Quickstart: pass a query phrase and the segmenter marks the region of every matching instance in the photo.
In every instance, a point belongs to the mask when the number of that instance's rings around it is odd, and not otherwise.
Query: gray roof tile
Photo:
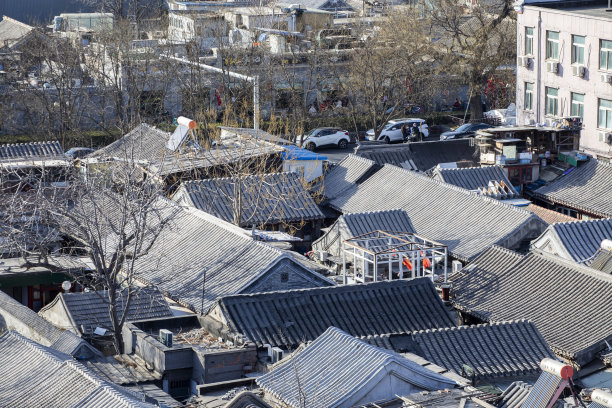
[[[387,231],[406,232],[410,233],[415,232],[407,212],[397,209],[395,210],[374,211],[359,213],[349,213],[341,215],[323,236],[313,243],[313,249],[321,251],[326,251],[336,256],[342,256],[342,241],[377,230]]]
[[[173,197],[178,201],[182,196],[187,200],[187,204],[216,216],[229,222],[233,222],[234,215],[233,210],[235,189],[238,185],[241,191],[242,207],[242,219],[243,225],[255,225],[278,224],[282,222],[298,222],[325,218],[318,206],[307,190],[300,176],[296,173],[278,173],[274,174],[253,175],[242,178],[225,178],[183,182]]]
[[[0,317],[1,325],[11,330],[14,330],[27,337],[37,342],[67,354],[78,356],[87,356],[101,354],[92,347],[84,340],[72,333],[58,328],[30,309],[26,306],[21,304],[4,292],[0,291]]]
[[[136,394],[103,380],[67,355],[33,342],[12,331],[9,331],[0,336],[0,365],[3,369],[3,380],[0,384],[0,400],[4,406],[35,407],[58,406],[65,407],[153,407],[152,405],[141,402]]]
[[[599,249],[594,256],[589,266],[594,269],[601,271],[608,274],[612,274],[612,251],[604,249]]]
[[[596,160],[592,159],[565,175],[559,177],[548,184],[536,190],[535,196],[551,202],[559,204],[602,217],[612,217],[612,164],[600,162]]]
[[[368,403],[367,396],[372,391],[393,372],[405,382],[410,382],[412,388],[431,390],[453,388],[456,383],[441,375],[435,373],[391,351],[378,348],[363,342],[334,327],[330,327],[314,341],[297,351],[291,356],[274,367],[272,371],[258,378],[257,383],[267,392],[291,407],[326,408],[352,406],[357,403]],[[392,392],[385,383],[386,391]],[[395,397],[391,394],[389,398]]]
[[[330,202],[333,207],[345,213],[378,210],[402,209],[407,212],[416,233],[423,236],[447,245],[451,254],[460,259],[469,261],[493,244],[511,247],[517,247],[522,240],[532,238],[540,234],[546,226],[541,219],[529,212],[494,199],[479,196],[475,193],[449,184],[434,180],[424,175],[389,165],[385,166],[361,184],[349,189],[343,194]]]
[[[453,299],[456,307],[485,321],[499,321],[526,318],[534,323],[552,350],[558,355],[581,365],[588,363],[605,347],[605,341],[612,341],[612,297],[606,295],[612,292],[612,276],[558,257],[532,252],[518,261],[513,257],[502,255],[495,267],[488,267],[500,252],[499,248],[492,248],[464,269],[461,277],[453,280]],[[480,265],[480,258],[486,261]]]
[[[455,323],[439,297],[430,279],[422,278],[413,280],[398,280],[364,284],[245,295],[230,296],[219,299],[218,306],[231,332],[239,333],[259,345],[268,344],[288,348],[298,345],[301,341],[313,340],[331,326],[337,327],[355,336],[361,336],[455,326]]]
[[[289,272],[301,277],[303,287],[331,286],[333,282],[306,268],[282,251],[260,242],[255,241],[243,230],[216,217],[194,208],[180,208],[171,221],[168,227],[164,228],[147,255],[137,259],[134,266],[138,279],[145,283],[158,286],[167,296],[194,310],[201,309],[204,277],[206,278],[204,298],[204,312],[220,297],[246,292],[267,274],[273,271]],[[164,211],[173,211],[170,207]],[[171,207],[179,207],[175,204]]]
[[[602,240],[607,239],[612,239],[612,218],[599,219],[557,223],[550,225],[544,233],[537,239],[533,243],[535,247],[540,247],[539,243],[552,240],[559,251],[556,255],[578,262],[582,262],[589,264],[594,256],[600,248]],[[545,250],[546,245],[542,245],[542,250]]]
[[[537,376],[540,372],[539,362],[546,357],[554,358],[554,355],[533,323],[523,320],[515,321],[427,330],[412,333],[412,339],[420,349],[419,355],[434,363],[461,374],[464,364],[475,370],[475,378],[479,380],[507,377]]]
[[[373,161],[351,154],[349,154],[339,163],[328,171],[324,177],[324,193],[327,199],[330,200],[340,195],[345,191],[357,183],[363,180],[373,169],[375,164]]]
[[[362,157],[372,160],[379,165],[390,164],[423,172],[430,170],[441,163],[464,161],[474,162],[477,152],[476,147],[470,145],[470,139],[457,139],[459,140],[421,142],[398,145],[378,145],[370,146],[362,145],[357,149],[356,154]]]
[[[6,16],[3,16],[3,18],[0,22],[0,48],[4,47],[5,43],[8,43],[9,47],[19,40],[34,29],[33,27],[21,22]]]
[[[508,179],[502,167],[498,166],[487,166],[483,167],[461,168],[448,169],[444,168],[436,168],[433,172],[433,178],[468,190],[477,190],[480,188],[487,188],[490,182],[503,182],[513,190],[514,188]]]
[[[81,332],[81,325],[88,330],[101,327],[112,331],[112,326],[109,314],[108,290],[93,292],[61,293],[49,304],[44,307],[39,313],[44,316],[48,313],[57,313],[60,307],[68,316],[67,324],[72,323],[74,332]],[[131,294],[130,299],[130,305],[127,312],[126,321],[132,321],[156,318],[171,317],[173,314],[164,296],[156,287],[145,287]],[[128,289],[118,292],[117,299],[118,310],[123,312],[125,301],[127,303]]]
[[[60,156],[63,158],[64,152],[59,141],[50,141],[48,142],[34,142],[30,143],[8,144],[0,145],[0,160],[15,159],[49,158]]]

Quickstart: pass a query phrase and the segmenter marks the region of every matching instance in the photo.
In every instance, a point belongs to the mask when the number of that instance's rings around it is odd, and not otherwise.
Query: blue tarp
[[[284,151],[282,152],[282,156],[283,160],[315,160],[324,161],[329,159],[325,156],[320,155],[305,149],[301,149],[296,146],[289,145],[284,147]]]

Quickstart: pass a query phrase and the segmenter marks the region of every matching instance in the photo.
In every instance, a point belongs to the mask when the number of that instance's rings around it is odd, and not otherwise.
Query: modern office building
[[[563,117],[580,116],[583,124],[580,148],[601,158],[612,158],[612,12],[608,8],[608,0],[556,1],[527,0],[516,2],[517,18],[517,125],[544,124],[554,127]]]

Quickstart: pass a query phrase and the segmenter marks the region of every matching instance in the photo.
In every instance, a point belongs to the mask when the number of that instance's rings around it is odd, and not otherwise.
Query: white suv
[[[312,151],[318,148],[326,146],[336,146],[342,149],[346,148],[350,141],[348,131],[337,128],[317,128],[302,136],[298,136],[297,141],[298,145],[301,141],[302,146]]]
[[[416,123],[420,133],[425,138],[429,136],[429,131],[427,123],[423,119],[413,118],[404,118],[400,119],[389,120],[379,135],[378,139],[375,139],[375,134],[374,129],[371,129],[366,132],[366,139],[372,141],[376,140],[383,141],[387,143],[404,141],[401,129],[404,124],[408,127],[408,131],[410,132],[410,128]],[[416,138],[419,139],[419,135],[417,134]]]

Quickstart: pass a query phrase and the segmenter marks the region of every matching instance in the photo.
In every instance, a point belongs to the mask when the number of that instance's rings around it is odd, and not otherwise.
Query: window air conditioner
[[[573,65],[572,68],[572,74],[573,76],[577,76],[581,78],[583,78],[585,74],[585,67],[581,65]]]
[[[530,58],[527,56],[519,56],[518,59],[518,66],[522,67],[526,67],[526,68],[530,66],[530,62],[531,62]]]
[[[559,63],[555,61],[548,61],[546,62],[547,72],[554,73],[558,73],[558,69]]]
[[[608,144],[612,144],[612,132],[602,131],[600,132],[599,133],[599,142],[602,142]]]
[[[612,74],[606,73],[602,73],[601,72],[600,77],[601,82],[606,83],[612,83]]]

